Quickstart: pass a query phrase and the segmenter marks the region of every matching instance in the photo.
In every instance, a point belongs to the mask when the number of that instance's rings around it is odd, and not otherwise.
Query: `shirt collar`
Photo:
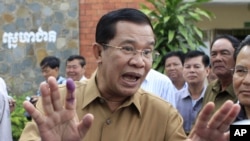
[[[215,90],[216,94],[219,94],[221,91],[220,92],[221,88],[221,84],[219,80],[218,79],[216,80],[215,81],[212,85],[214,86],[212,88],[214,92]],[[230,95],[232,96],[230,97],[236,97],[235,93],[234,95],[233,83],[232,83],[228,86],[227,87],[225,91]]]
[[[188,97],[191,97],[191,95],[188,89],[187,87],[186,92],[182,91],[185,93],[181,94],[181,98],[184,99]],[[197,99],[200,99],[204,97],[206,89],[206,87],[208,86],[204,85],[203,89],[199,98]]]
[[[237,116],[235,121],[240,121],[241,120],[248,119],[246,114],[244,106],[241,104],[239,104],[241,108],[239,113],[238,116]]]
[[[101,95],[98,89],[95,78],[96,78],[96,70],[95,72],[90,78],[87,82],[87,83],[86,87],[83,93],[85,94],[84,96],[82,108],[84,108],[96,99],[99,98],[101,98]],[[141,112],[140,97],[142,93],[144,93],[140,88],[136,93],[124,102],[120,107],[128,107],[133,105],[135,106],[137,110],[141,117]]]

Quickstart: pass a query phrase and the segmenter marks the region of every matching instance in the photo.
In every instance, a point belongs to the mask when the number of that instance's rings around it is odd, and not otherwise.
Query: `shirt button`
[[[103,100],[105,99],[100,98],[99,100],[102,105],[105,101]]]
[[[111,124],[111,120],[109,119],[107,119],[106,122],[107,125],[110,125]]]

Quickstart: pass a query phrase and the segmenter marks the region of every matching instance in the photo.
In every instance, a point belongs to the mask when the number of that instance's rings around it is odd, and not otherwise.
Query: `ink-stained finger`
[[[67,80],[66,84],[67,90],[67,94],[65,104],[65,108],[71,110],[73,110],[75,107],[75,100],[76,102],[75,96],[75,92],[74,94],[75,88],[75,82],[70,78],[68,79]]]

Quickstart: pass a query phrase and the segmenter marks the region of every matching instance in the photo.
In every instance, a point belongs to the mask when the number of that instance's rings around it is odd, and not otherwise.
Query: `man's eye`
[[[198,69],[202,67],[200,65],[196,65],[195,64],[194,68]]]
[[[223,52],[220,54],[225,55],[229,55],[229,53],[227,52]]]
[[[246,71],[243,69],[236,69],[236,72],[239,73],[244,73]]]
[[[174,63],[173,66],[179,66],[181,64]]]
[[[243,76],[247,74],[249,72],[247,70],[243,69],[236,69],[235,72],[237,74],[240,76]]]
[[[133,47],[125,46],[121,48],[123,51],[128,52],[134,52],[134,48]]]
[[[150,55],[152,52],[152,50],[148,49],[144,50],[143,49],[143,54],[148,55]]]
[[[217,54],[213,52],[209,55],[214,56]]]

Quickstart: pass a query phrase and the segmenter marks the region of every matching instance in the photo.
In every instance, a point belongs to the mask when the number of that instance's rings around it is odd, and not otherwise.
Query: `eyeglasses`
[[[248,73],[248,69],[245,67],[241,66],[237,66],[233,69],[230,70],[234,73],[233,74],[238,76],[239,77],[245,77]]]
[[[137,54],[137,52],[141,54],[141,55],[147,59],[156,59],[160,54],[160,53],[154,50],[150,49],[136,50],[134,47],[130,46],[121,46],[123,47],[114,46],[106,44],[101,44],[105,47],[110,47],[121,50],[124,54],[135,54],[133,55]]]

